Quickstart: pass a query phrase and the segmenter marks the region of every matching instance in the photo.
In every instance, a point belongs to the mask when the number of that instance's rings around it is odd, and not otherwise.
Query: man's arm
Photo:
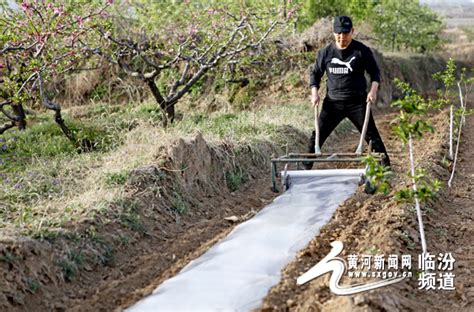
[[[321,79],[324,74],[325,69],[324,54],[322,49],[318,53],[317,59],[310,73],[311,100],[312,105],[314,106],[319,104],[320,100],[319,94],[318,92],[320,85]]]
[[[369,92],[367,96],[367,101],[371,101],[371,103],[376,103],[377,98],[377,94],[380,83],[380,71],[375,59],[375,58],[371,50],[367,47],[366,57],[367,59],[367,67],[366,69],[370,77],[371,81],[371,86]]]
[[[318,92],[318,88],[314,86],[312,87],[311,88],[311,103],[313,107],[314,107],[320,103],[320,97]]]
[[[377,94],[379,86],[379,82],[375,81],[372,81],[370,90],[367,96],[367,102],[369,101],[374,104],[376,103],[377,98]]]

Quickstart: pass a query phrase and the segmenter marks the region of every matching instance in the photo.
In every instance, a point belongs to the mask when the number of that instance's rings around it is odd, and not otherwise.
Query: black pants
[[[366,109],[366,97],[362,97],[348,100],[333,100],[327,97],[326,97],[323,102],[322,108],[318,119],[320,132],[319,142],[320,148],[331,133],[343,119],[347,117],[361,133],[363,127]],[[379,152],[385,154],[384,165],[390,165],[389,157],[381,137],[376,127],[373,117],[371,112],[365,138],[366,142],[372,141],[372,150],[375,152]],[[309,145],[309,153],[315,153],[315,131],[313,131]]]

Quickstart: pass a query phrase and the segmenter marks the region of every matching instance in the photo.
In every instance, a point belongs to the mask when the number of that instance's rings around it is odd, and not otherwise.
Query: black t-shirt
[[[365,70],[369,74],[371,81],[375,81],[380,82],[380,72],[372,52],[369,47],[356,40],[352,40],[349,46],[344,49],[338,49],[334,42],[319,51],[316,61],[310,75],[310,83],[311,87],[315,86],[319,89],[321,79],[325,72],[328,78],[327,84],[328,98],[336,100],[343,100],[355,97],[364,96],[367,92],[367,84],[364,74]]]

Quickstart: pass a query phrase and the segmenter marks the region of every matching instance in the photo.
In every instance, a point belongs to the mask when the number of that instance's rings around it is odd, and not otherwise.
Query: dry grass
[[[0,217],[3,234],[7,231],[42,237],[46,233],[62,229],[92,218],[98,213],[106,213],[110,204],[127,196],[125,184],[127,174],[135,168],[150,165],[160,165],[159,159],[163,157],[168,147],[172,146],[180,138],[188,139],[194,137],[197,132],[201,132],[210,145],[216,146],[225,141],[233,146],[244,145],[255,145],[262,141],[279,142],[283,146],[286,141],[285,134],[281,132],[281,126],[287,126],[309,130],[312,126],[312,111],[305,101],[279,97],[270,98],[257,109],[240,113],[224,112],[217,112],[209,114],[186,114],[184,119],[167,129],[155,126],[144,120],[139,121],[133,130],[122,132],[123,142],[118,147],[108,152],[86,153],[75,155],[59,155],[55,157],[34,157],[21,175],[27,176],[28,172],[34,171],[35,175],[43,177],[45,188],[53,187],[52,181],[58,181],[55,189],[28,195],[28,199],[15,198]],[[29,187],[22,193],[34,192],[35,187]],[[33,185],[38,181],[25,179],[26,182]],[[70,109],[77,113],[78,108]],[[10,185],[12,190],[17,185]],[[3,195],[9,195],[6,190]]]

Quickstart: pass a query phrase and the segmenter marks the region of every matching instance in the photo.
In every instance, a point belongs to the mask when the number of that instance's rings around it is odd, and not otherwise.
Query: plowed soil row
[[[337,296],[331,293],[328,288],[329,274],[301,286],[296,286],[296,279],[328,254],[331,242],[337,240],[344,242],[343,259],[349,254],[361,255],[366,254],[409,254],[416,260],[421,251],[417,221],[412,205],[397,204],[387,196],[380,195],[368,196],[361,191],[341,205],[332,219],[313,240],[306,249],[300,252],[296,260],[284,269],[281,282],[270,291],[261,310],[268,311],[474,311],[474,281],[471,271],[474,264],[474,241],[473,200],[474,168],[473,164],[474,146],[474,117],[469,117],[462,138],[462,142],[454,184],[450,189],[446,186],[450,173],[443,158],[447,153],[446,138],[446,113],[440,113],[432,117],[438,133],[415,144],[416,162],[446,184],[439,198],[424,205],[423,214],[428,251],[433,254],[452,252],[456,260],[454,271],[456,290],[420,290],[415,273],[413,277],[396,284],[368,292],[350,296]],[[391,135],[386,141],[392,157],[392,165],[396,175],[392,184],[394,188],[405,183],[403,174],[408,171],[409,165],[406,149],[397,143]],[[380,118],[380,127],[385,136],[390,133],[390,115]],[[354,284],[355,280],[343,279],[342,285]],[[419,261],[413,260],[413,266]]]

